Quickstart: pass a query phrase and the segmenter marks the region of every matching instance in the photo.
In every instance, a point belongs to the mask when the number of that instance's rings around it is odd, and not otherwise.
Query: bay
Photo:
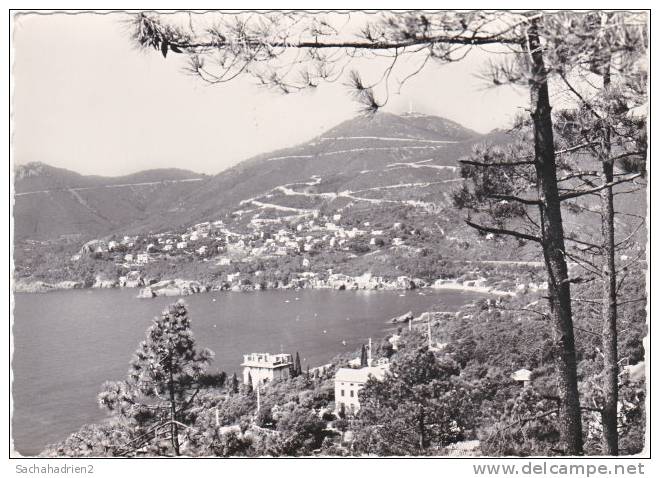
[[[48,444],[62,440],[86,423],[98,423],[106,417],[105,412],[97,407],[96,398],[104,381],[124,379],[132,355],[150,323],[174,298],[137,299],[134,289],[62,290],[45,294],[16,294],[13,326],[14,352],[12,364],[13,382],[12,436],[15,448],[21,455],[37,455]],[[380,339],[392,328],[387,319],[411,311],[416,315],[428,310],[454,311],[483,294],[447,290],[377,291],[291,290],[274,290],[250,293],[217,292],[186,297],[193,331],[199,345],[210,348],[216,353],[212,368],[230,373],[239,372],[243,354],[253,352],[300,353],[303,369],[324,364],[337,354],[356,350],[371,337]]]

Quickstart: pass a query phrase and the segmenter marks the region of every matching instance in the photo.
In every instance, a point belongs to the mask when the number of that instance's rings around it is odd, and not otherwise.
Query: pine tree
[[[560,77],[564,85],[579,104],[579,108],[563,111],[559,119],[559,130],[568,137],[569,142],[586,144],[588,153],[600,163],[600,173],[593,172],[593,160],[585,167],[574,161],[572,175],[600,196],[600,212],[602,240],[596,244],[590,236],[581,241],[582,262],[602,281],[602,306],[603,404],[602,411],[604,454],[617,455],[619,451],[618,440],[619,367],[618,346],[618,294],[625,278],[617,281],[616,250],[626,247],[635,232],[622,241],[615,237],[615,195],[633,192],[630,187],[616,190],[618,184],[634,181],[644,173],[647,148],[645,117],[630,113],[647,102],[645,57],[647,52],[647,32],[637,20],[637,14],[630,12],[591,12],[581,16],[569,17],[564,14],[553,17],[554,36],[550,37],[550,51],[558,52],[555,62],[562,65]],[[600,77],[600,86],[582,85],[573,79],[587,76]],[[600,267],[592,261],[600,255]],[[576,209],[590,210],[573,203]]]
[[[246,392],[247,394],[251,394],[253,391],[253,384],[252,377],[250,372],[248,372],[248,378],[246,386]]]
[[[180,455],[179,428],[191,425],[195,417],[191,411],[200,390],[206,386],[202,383],[216,383],[205,376],[205,371],[214,354],[209,349],[197,350],[191,330],[185,303],[180,300],[166,309],[148,328],[145,341],[141,342],[131,362],[127,379],[120,382],[106,382],[98,398],[99,404],[110,411],[133,430],[137,438],[116,453],[120,455],[128,455],[146,446],[157,436],[168,437],[173,455]]]
[[[219,387],[224,387],[226,383],[227,379],[227,375],[226,372],[222,371],[218,376],[219,382]]]
[[[239,381],[236,373],[235,371],[231,379],[231,381],[229,387],[229,391],[232,395],[239,392]]]
[[[361,354],[360,361],[361,367],[367,367],[368,365],[367,353],[366,346],[363,344],[361,348]]]
[[[302,374],[302,370],[301,366],[300,357],[298,352],[296,352],[295,362],[294,367],[294,371],[293,376],[296,377]]]

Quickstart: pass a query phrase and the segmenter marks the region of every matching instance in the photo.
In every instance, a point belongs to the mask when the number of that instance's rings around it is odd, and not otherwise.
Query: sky
[[[147,169],[175,167],[213,175],[254,155],[305,142],[338,124],[359,114],[359,108],[343,82],[324,84],[311,91],[286,95],[258,86],[253,78],[243,77],[221,85],[210,85],[185,73],[182,55],[169,54],[166,60],[155,50],[139,50],[131,43],[125,14],[117,13],[106,15],[84,14],[22,15],[14,22],[12,79],[14,83],[13,110],[14,132],[12,143],[15,164],[39,161],[85,174],[116,176]],[[474,51],[463,61],[448,65],[429,64],[421,73],[406,83],[400,93],[391,95],[384,111],[400,113],[410,110],[445,117],[481,133],[509,126],[513,118],[529,102],[525,91],[509,87],[491,88],[478,76],[488,60],[488,53]],[[363,61],[355,65],[367,78],[380,74],[387,63],[376,60]]]

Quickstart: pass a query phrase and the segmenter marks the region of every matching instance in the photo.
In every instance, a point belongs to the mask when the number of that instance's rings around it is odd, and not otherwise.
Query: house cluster
[[[324,215],[317,212],[304,218],[263,221],[255,216],[244,222],[240,216],[231,218],[231,231],[222,220],[199,223],[180,232],[166,232],[155,234],[127,236],[111,240],[95,240],[85,243],[72,260],[78,260],[84,255],[99,254],[110,254],[117,265],[127,270],[138,270],[150,263],[188,255],[200,261],[211,261],[218,266],[228,266],[237,262],[249,262],[285,256],[301,256],[301,265],[306,271],[293,280],[291,287],[305,287],[309,286],[342,289],[408,288],[411,279],[404,277],[398,278],[396,284],[368,274],[358,277],[352,277],[321,271],[313,272],[314,252],[331,250],[358,251],[367,244],[378,247],[386,245],[399,246],[404,244],[403,239],[394,236],[404,229],[399,222],[387,227],[374,227],[366,221],[359,224],[359,228],[340,214]],[[227,274],[226,281],[230,288],[248,286],[251,281],[236,272]]]
[[[176,255],[183,254],[204,257],[223,252],[226,244],[226,235],[223,231],[225,224],[221,221],[199,223],[180,233],[167,232],[142,236],[125,236],[120,240],[107,240],[95,239],[84,244],[77,255],[72,256],[72,260],[79,260],[82,256],[97,253],[115,255],[116,261],[123,264],[127,268],[144,265],[167,255]]]
[[[261,220],[253,218],[249,225],[255,230],[255,235],[262,240],[259,247],[253,248],[250,254],[254,256],[283,256],[297,253],[310,252],[316,249],[326,249],[343,248],[347,246],[347,241],[368,234],[366,230],[359,229],[355,227],[349,228],[340,225],[341,215],[336,214],[331,217],[318,215],[314,218],[296,223],[290,223],[282,221],[275,223],[270,222],[266,223]],[[281,227],[275,231],[276,226]]]

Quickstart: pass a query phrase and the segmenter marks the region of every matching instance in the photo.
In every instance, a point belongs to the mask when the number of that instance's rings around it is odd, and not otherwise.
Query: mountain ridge
[[[14,173],[16,193],[23,193],[47,189],[89,187],[119,184],[129,184],[133,182],[178,180],[208,177],[207,175],[179,168],[156,168],[144,170],[133,173],[114,176],[94,175],[85,175],[69,169],[56,167],[40,161],[33,161],[16,166]]]
[[[328,203],[335,209],[350,204],[366,205],[396,200],[378,195],[393,196],[401,184],[435,183],[418,193],[410,190],[410,200],[436,200],[446,204],[448,200],[447,188],[441,188],[442,181],[450,182],[457,179],[458,159],[469,153],[475,143],[489,140],[503,142],[504,134],[480,134],[442,117],[419,114],[376,113],[370,116],[357,116],[340,123],[305,143],[257,155],[215,175],[208,176],[174,168],[145,171],[117,177],[87,176],[41,163],[30,163],[30,168],[16,168],[16,237],[50,239],[72,233],[88,238],[103,234],[160,231],[220,218],[246,205],[252,207],[262,217],[293,209],[298,202],[307,208],[315,208]],[[159,174],[163,184],[121,188],[99,187],[152,179]],[[289,189],[290,184],[315,182],[320,177],[319,183],[305,185],[307,193]],[[364,189],[374,197],[365,199],[345,192]],[[24,193],[46,191],[48,195],[28,195]],[[261,195],[271,195],[268,201],[260,201]],[[174,179],[196,181],[174,183]],[[48,182],[49,175],[60,177]],[[24,208],[28,199],[33,203]],[[343,192],[343,196],[331,196]]]

